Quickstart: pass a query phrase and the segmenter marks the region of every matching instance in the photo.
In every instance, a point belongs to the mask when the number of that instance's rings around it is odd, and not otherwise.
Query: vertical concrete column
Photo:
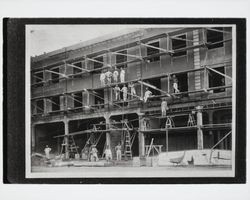
[[[104,116],[106,123],[106,129],[109,129],[110,127],[110,116],[107,114],[104,115]],[[106,145],[111,146],[110,132],[106,132]]]
[[[44,81],[47,83],[44,85],[48,85],[48,84],[51,79],[51,73],[45,70],[44,73]]]
[[[194,50],[193,48],[194,62],[194,69],[196,69],[200,68],[201,63],[200,60],[200,50],[199,48],[195,48]],[[195,83],[195,90],[197,90],[201,89],[201,72],[199,71],[197,71],[193,74],[195,74],[194,78],[195,82],[194,85]],[[193,33],[193,45],[198,45],[200,42],[199,34],[199,30],[194,30]]]
[[[65,137],[65,158],[68,159],[69,159],[69,138],[67,137]],[[69,130],[68,123],[69,123],[66,116],[64,116],[64,127],[65,131],[64,129],[65,135],[66,136],[68,136],[69,132]]]
[[[169,148],[169,134],[167,126],[166,128],[166,152],[168,152]]]
[[[46,114],[52,111],[52,104],[50,100],[48,99],[44,99],[44,113]]]
[[[203,132],[201,128],[202,124],[203,126],[202,113],[202,108],[204,107],[200,106],[198,106],[196,107],[197,111],[197,129],[198,127],[197,134],[197,146],[199,150],[203,149]]]
[[[208,111],[208,122],[209,124],[213,124],[213,111]],[[211,139],[210,142],[211,140],[210,145],[212,148],[214,141],[214,135],[212,130],[210,130],[209,133]]]
[[[33,123],[31,126],[31,152],[34,152],[35,150],[35,144],[36,146],[35,141],[35,135],[36,137],[35,132],[35,126]]]
[[[144,132],[143,134],[140,130],[142,130],[143,124],[143,114],[138,114],[139,118],[139,131],[138,137],[139,145],[139,156],[141,157],[145,156],[145,137]]]
[[[66,109],[65,102],[65,96],[60,96],[60,110],[65,110]]]

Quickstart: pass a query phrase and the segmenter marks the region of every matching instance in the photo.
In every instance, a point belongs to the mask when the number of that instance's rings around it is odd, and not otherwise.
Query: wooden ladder
[[[132,159],[132,155],[131,142],[130,132],[129,130],[130,128],[126,122],[124,124],[126,129],[127,129],[125,132],[125,139],[124,154],[125,158],[130,159]]]
[[[173,120],[171,116],[167,116],[165,127],[166,128],[170,128],[175,127],[174,121]]]
[[[187,126],[192,127],[190,126],[195,126],[196,124],[195,125],[195,120],[193,114],[189,114],[189,118],[188,121]]]
[[[76,144],[73,136],[71,134],[70,136],[66,136],[68,137],[68,153],[71,154],[79,154],[78,149],[79,148]],[[60,156],[61,157],[63,153],[66,153],[66,146],[67,146],[66,142],[66,138],[67,137],[64,137],[61,149]]]

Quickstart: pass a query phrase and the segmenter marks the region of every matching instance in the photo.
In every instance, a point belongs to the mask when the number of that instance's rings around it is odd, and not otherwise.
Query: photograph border
[[[4,150],[4,182],[7,183],[141,183],[145,184],[160,183],[168,184],[207,183],[244,183],[246,180],[246,19],[226,18],[222,19],[214,18],[199,19],[185,18],[102,18],[77,18],[71,19],[49,18],[43,19],[39,18],[31,19],[4,19],[4,95],[4,136],[3,140]],[[25,95],[25,25],[38,24],[92,24],[148,24],[183,25],[222,24],[236,25],[236,41],[237,45],[236,54],[236,66],[241,66],[236,69],[236,117],[235,115],[236,125],[235,129],[236,135],[235,142],[236,146],[235,151],[235,177],[206,177],[202,178],[192,177],[185,178],[181,177],[171,178],[104,178],[59,178],[33,179],[25,178]]]

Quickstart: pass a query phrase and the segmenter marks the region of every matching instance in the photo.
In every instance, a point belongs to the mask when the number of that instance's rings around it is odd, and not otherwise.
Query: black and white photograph
[[[25,178],[122,178],[151,177],[160,178],[201,177],[235,177],[236,153],[236,90],[236,66],[236,26],[228,24],[192,24],[41,24],[25,24],[25,42],[26,46],[25,73]]]

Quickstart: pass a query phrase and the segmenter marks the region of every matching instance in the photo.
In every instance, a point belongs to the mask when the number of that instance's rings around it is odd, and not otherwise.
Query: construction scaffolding
[[[74,141],[74,136],[79,135],[87,134],[88,138],[81,152],[85,152],[91,140],[91,145],[97,145],[102,135],[107,134],[114,130],[122,132],[123,149],[122,156],[127,159],[133,159],[132,146],[137,135],[155,133],[166,133],[166,153],[169,149],[169,138],[168,134],[173,132],[200,131],[226,130],[231,127],[231,123],[215,123],[203,124],[199,114],[197,107],[201,106],[203,111],[231,109],[232,105],[231,97],[231,90],[235,80],[227,72],[231,67],[232,60],[227,58],[222,61],[217,62],[207,62],[207,54],[209,47],[221,43],[225,44],[231,42],[231,38],[224,39],[216,42],[209,42],[204,40],[196,42],[192,39],[183,38],[178,35],[182,34],[186,34],[196,30],[201,30],[202,35],[207,31],[222,32],[231,36],[231,32],[226,31],[214,28],[192,28],[179,30],[172,33],[165,33],[131,42],[113,48],[109,48],[95,52],[72,59],[67,59],[45,66],[31,70],[32,76],[36,81],[30,86],[42,88],[40,95],[33,95],[31,99],[31,103],[35,110],[40,110],[32,114],[35,120],[41,116],[45,118],[53,114],[58,114],[69,117],[74,114],[81,113],[85,115],[89,114],[98,113],[111,116],[113,112],[119,112],[122,116],[122,121],[114,123],[109,122],[102,124],[93,124],[93,129],[87,129],[56,136],[53,138],[63,138],[61,154],[79,153],[78,148]],[[113,82],[103,85],[97,83],[93,84],[93,78],[94,74],[103,72],[103,70],[112,70],[133,64],[139,65],[141,72],[143,65],[148,65],[154,57],[169,56],[170,61],[169,65],[173,66],[173,59],[178,53],[196,49],[205,52],[205,56],[196,68],[171,71],[145,76],[141,74],[134,79],[118,82]],[[135,128],[128,123],[124,117],[126,113],[133,112],[132,109],[140,109],[139,113],[145,115],[143,117],[153,119],[155,118],[165,122],[165,128],[150,128],[142,129],[140,126]],[[187,89],[174,90],[173,77],[185,74],[188,77],[195,77],[198,72],[200,77],[203,82],[200,88],[192,87],[187,87]],[[128,86],[131,83],[135,84],[138,89],[140,94],[127,91],[126,94],[129,97],[114,100],[114,87]],[[171,42],[173,40],[186,42],[187,45],[183,48],[174,48],[169,45],[165,48],[152,45],[149,42],[164,38]],[[92,76],[92,82],[91,86],[85,87],[79,87],[73,90],[68,90],[72,84],[72,80],[85,75]],[[144,155],[148,157],[152,151],[156,151],[158,154],[162,152],[162,145],[154,143],[152,138],[150,144],[143,147]],[[63,92],[52,94],[46,93],[46,87],[55,82],[64,85]],[[210,86],[208,78],[214,74],[223,77],[225,83],[219,83],[218,86]],[[179,126],[175,124],[174,117],[182,115],[189,116],[184,126]],[[51,107],[55,108],[45,112],[45,108],[39,106],[36,102],[40,100],[45,102],[50,101]],[[169,109],[165,112],[166,116],[162,116],[160,103],[165,98]],[[112,55],[126,57],[125,61],[117,63],[112,63]],[[159,86],[149,81],[166,79],[166,88],[161,88],[162,82]],[[142,54],[142,47],[151,49],[154,53],[146,56]],[[149,95],[145,101],[145,87],[157,94]],[[225,96],[212,95],[214,91],[225,91]],[[54,78],[49,80],[45,78],[45,73],[53,74]],[[139,52],[131,53],[125,53],[132,48],[137,48]],[[99,57],[105,55],[108,61],[100,61]],[[103,148],[102,157],[108,144],[106,140]],[[224,66],[224,72],[217,70],[218,66]],[[77,73],[68,72],[69,68]],[[83,93],[87,95],[83,102]],[[94,69],[94,64],[101,66]],[[82,62],[80,67],[75,63]],[[117,127],[116,124],[121,124],[121,127]]]

